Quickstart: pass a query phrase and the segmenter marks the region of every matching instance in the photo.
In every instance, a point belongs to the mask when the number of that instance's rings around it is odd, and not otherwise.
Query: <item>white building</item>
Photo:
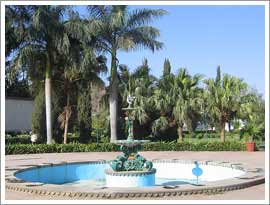
[[[34,102],[32,99],[15,97],[6,97],[5,102],[5,130],[8,131],[30,131],[31,129],[31,124],[32,114],[34,107]]]

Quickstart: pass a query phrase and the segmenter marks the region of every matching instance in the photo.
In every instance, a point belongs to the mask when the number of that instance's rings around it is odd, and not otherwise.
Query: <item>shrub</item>
[[[162,142],[150,143],[143,145],[143,150],[146,151],[241,151],[245,150],[245,144],[241,142],[233,141],[227,141],[223,142],[217,141],[197,141],[189,142],[183,141],[185,142],[178,143],[174,142],[170,142],[166,143],[167,142]]]
[[[5,143],[8,144],[30,144],[31,142],[31,136],[28,134],[24,134],[13,136],[12,136],[8,134],[6,134],[5,137]]]
[[[97,144],[97,143],[86,144],[74,143],[68,144],[53,144],[49,145],[45,144],[34,144],[36,145],[28,144],[7,144],[5,150],[7,154],[23,154],[44,153],[51,153],[80,152],[105,152],[120,151],[120,146],[110,143],[101,143]],[[142,151],[245,151],[245,143],[237,141],[227,141],[223,142],[217,141],[199,141],[197,142],[183,142],[179,143],[175,142],[154,142],[142,145]]]
[[[5,143],[8,144],[29,144],[33,143],[31,141],[31,135],[29,134],[20,134],[13,136],[9,134],[6,134],[5,137]],[[79,136],[77,135],[72,134],[68,133],[68,143],[79,143]],[[37,144],[40,144],[40,140],[39,141],[38,139]]]

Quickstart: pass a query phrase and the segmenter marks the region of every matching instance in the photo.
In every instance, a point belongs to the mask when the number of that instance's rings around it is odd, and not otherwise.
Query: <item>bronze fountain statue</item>
[[[123,108],[123,110],[127,111],[127,116],[125,119],[127,120],[128,130],[128,136],[127,140],[118,140],[113,143],[115,143],[119,145],[121,145],[120,149],[123,153],[123,155],[119,155],[115,160],[110,161],[110,165],[113,170],[117,172],[122,171],[148,171],[152,170],[153,166],[152,162],[147,160],[137,152],[141,149],[141,144],[149,142],[149,140],[134,140],[133,129],[133,124],[134,116],[132,115],[132,111],[136,110],[136,108],[132,108],[131,105],[134,101],[135,97],[129,95],[127,98],[127,103],[129,104],[127,108]]]

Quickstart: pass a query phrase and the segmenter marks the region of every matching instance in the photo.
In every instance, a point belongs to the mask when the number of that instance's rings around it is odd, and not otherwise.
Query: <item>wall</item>
[[[33,100],[29,99],[17,98],[6,98],[5,101],[5,130],[8,131],[30,131],[31,129],[31,121],[34,104]]]

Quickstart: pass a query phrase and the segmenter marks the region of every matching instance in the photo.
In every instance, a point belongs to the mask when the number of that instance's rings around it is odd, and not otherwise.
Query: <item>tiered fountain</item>
[[[122,146],[120,148],[123,153],[122,155],[117,156],[115,160],[110,161],[110,169],[105,169],[106,183],[107,187],[134,187],[155,186],[155,177],[156,169],[153,168],[152,162],[147,160],[137,152],[140,150],[142,144],[150,141],[148,140],[134,140],[133,129],[133,123],[134,117],[131,112],[137,109],[130,106],[134,100],[134,97],[128,95],[127,100],[128,104],[129,104],[127,108],[122,109],[126,111],[127,115],[126,119],[128,127],[128,136],[127,140],[117,140],[113,143],[115,143]]]

